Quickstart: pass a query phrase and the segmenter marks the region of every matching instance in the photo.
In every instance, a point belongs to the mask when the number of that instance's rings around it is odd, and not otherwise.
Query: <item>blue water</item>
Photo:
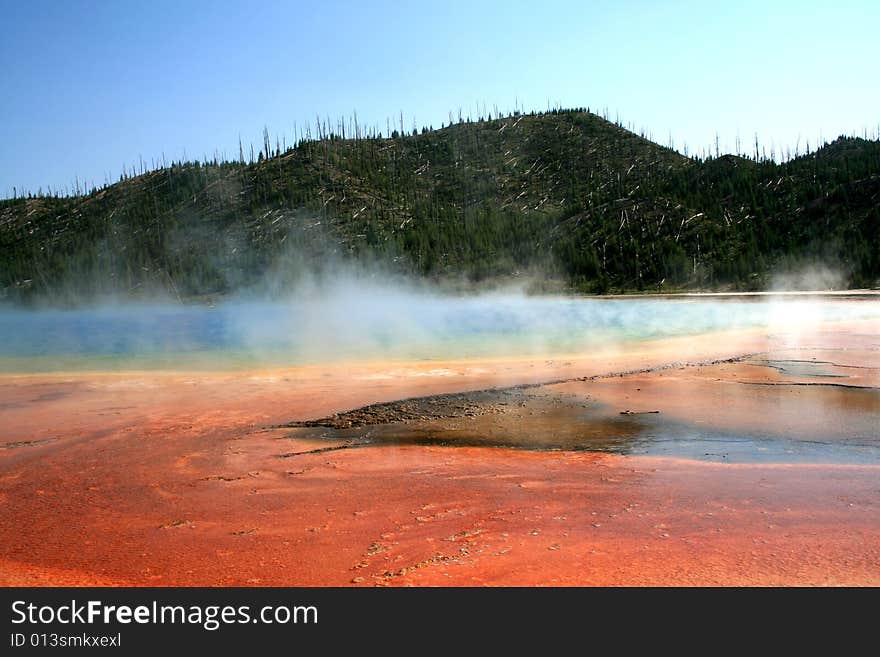
[[[421,359],[566,353],[581,353],[612,342],[626,342],[734,328],[773,327],[776,322],[801,316],[811,322],[880,318],[880,301],[795,300],[631,298],[611,299],[501,295],[453,297],[409,291],[345,289],[298,300],[230,302],[214,306],[159,304],[109,304],[91,309],[30,311],[0,308],[0,371],[63,369],[71,367],[116,368],[132,366],[177,367],[190,362],[219,367],[255,364],[293,364],[340,359]]]

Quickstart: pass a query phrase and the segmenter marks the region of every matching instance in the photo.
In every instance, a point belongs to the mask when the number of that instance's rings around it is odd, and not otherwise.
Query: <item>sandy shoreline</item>
[[[817,432],[844,450],[854,439],[875,439],[880,338],[875,322],[864,321],[812,331],[772,335],[756,330],[645,342],[631,349],[544,358],[342,364],[243,372],[162,372],[66,373],[0,376],[0,407],[4,428],[0,450],[0,585],[411,585],[880,584],[880,467],[874,462],[723,462],[637,452],[539,451],[469,446],[375,444],[364,448],[320,451],[329,438],[300,436],[267,427],[402,398],[639,371],[625,376],[550,385],[539,390],[550,397],[587,396],[613,415],[661,406],[663,421],[688,422],[704,431],[773,431],[787,440]],[[784,372],[780,360],[829,362],[825,370]],[[747,356],[759,361],[707,364]],[[506,415],[489,417],[503,426]]]

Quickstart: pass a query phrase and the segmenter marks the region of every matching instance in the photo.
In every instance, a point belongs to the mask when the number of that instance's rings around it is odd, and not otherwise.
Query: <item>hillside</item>
[[[126,179],[85,196],[17,198],[0,201],[0,297],[21,303],[47,299],[64,303],[103,293],[165,290],[181,298],[223,294],[264,284],[267,278],[282,286],[304,268],[345,258],[366,259],[396,270],[442,280],[475,281],[535,273],[575,290],[593,292],[697,288],[754,289],[766,285],[772,274],[822,261],[842,270],[849,286],[874,286],[880,278],[880,142],[845,138],[783,164],[728,156],[702,161],[687,158],[581,109],[456,124],[418,134],[305,141],[284,152],[267,144],[254,162],[182,163]]]

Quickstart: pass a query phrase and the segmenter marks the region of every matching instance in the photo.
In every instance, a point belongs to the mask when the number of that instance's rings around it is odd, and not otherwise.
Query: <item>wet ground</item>
[[[0,584],[199,585],[880,585],[880,332],[873,322],[854,322],[808,332],[769,335],[756,331],[657,341],[628,350],[546,359],[355,364],[230,373],[148,373],[7,375],[0,378]]]
[[[599,375],[553,384],[534,384],[421,397],[371,405],[312,420],[289,423],[278,428],[290,428],[283,438],[325,441],[327,445],[316,449],[330,450],[385,445],[419,445],[503,447],[516,449],[587,451],[745,462],[802,462],[880,464],[880,365],[850,364],[880,362],[876,351],[847,349],[837,352],[811,350],[798,359],[785,352],[746,355],[723,362],[691,366],[660,366],[650,371],[621,375]]]

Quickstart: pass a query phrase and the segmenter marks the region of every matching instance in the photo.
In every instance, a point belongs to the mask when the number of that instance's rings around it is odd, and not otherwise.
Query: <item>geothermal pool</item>
[[[87,310],[0,310],[0,585],[346,585],[880,585],[880,297],[871,295],[590,299],[496,294],[458,298],[410,290],[377,290],[360,295],[326,289],[319,295],[280,302],[239,301],[210,306],[108,304]]]
[[[842,297],[810,298],[775,296],[755,297],[625,298],[529,297],[510,293],[459,297],[384,289],[368,289],[359,295],[346,288],[304,298],[270,301],[231,301],[214,306],[170,304],[105,304],[86,309],[37,311],[0,309],[0,371],[44,371],[78,369],[233,369],[357,360],[439,360],[577,354],[648,340],[740,329],[803,330],[831,322],[880,319],[880,297],[865,297],[856,302]]]

